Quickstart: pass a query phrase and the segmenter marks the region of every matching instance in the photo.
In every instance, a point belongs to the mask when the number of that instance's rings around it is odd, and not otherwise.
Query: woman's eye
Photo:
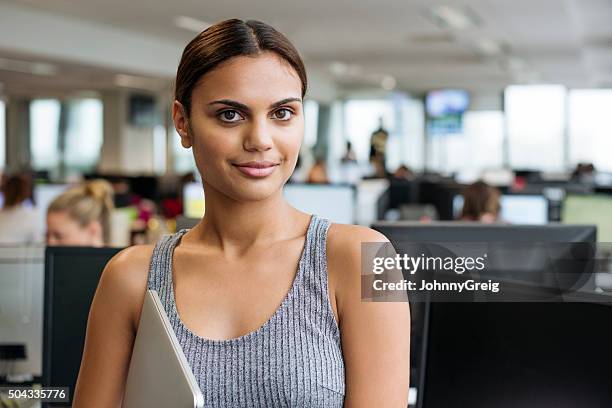
[[[280,109],[276,111],[275,111],[273,115],[274,115],[274,118],[283,121],[285,121],[290,119],[292,115],[292,112],[288,109]]]
[[[219,116],[220,119],[225,122],[236,122],[244,118],[236,111],[234,110],[227,110],[220,113]]]

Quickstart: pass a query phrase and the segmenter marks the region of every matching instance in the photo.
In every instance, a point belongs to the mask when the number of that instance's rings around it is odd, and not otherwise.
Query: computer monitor
[[[418,183],[417,181],[392,178],[389,183],[389,202],[388,204],[389,208],[399,209],[403,204],[412,204],[418,202]]]
[[[30,375],[35,379],[42,375],[42,345],[43,305],[44,255],[44,247],[40,245],[16,246],[1,245],[0,250],[0,349],[11,344],[15,346],[22,347],[25,355],[18,359],[10,362],[5,361],[0,366],[0,376],[7,375],[27,379]]]
[[[598,242],[612,242],[612,195],[600,194],[602,195],[568,195],[562,205],[562,212],[561,219],[564,224],[595,224],[597,228]]]
[[[185,217],[201,219],[203,217],[205,210],[205,197],[202,184],[197,182],[193,182],[184,184],[183,193],[183,212]]]
[[[580,283],[583,289],[594,289],[594,282],[591,277],[595,267],[595,245],[597,234],[596,225],[566,225],[554,223],[543,225],[526,225],[484,224],[468,222],[438,222],[428,224],[401,222],[381,222],[374,224],[373,228],[384,234],[399,251],[402,247],[402,243],[471,243],[488,252],[487,268],[479,273],[484,276],[498,277],[545,286],[568,288]],[[555,247],[546,244],[558,243]]]
[[[43,342],[43,386],[66,386],[70,388],[70,400],[72,400],[83,351],[89,309],[105,264],[121,249],[114,248],[55,247],[47,247],[45,255],[45,288]]]
[[[548,202],[544,196],[540,195],[525,195],[516,194],[512,195],[502,195],[500,198],[501,211],[500,212],[500,219],[504,222],[508,222],[514,224],[523,224],[542,225],[548,223]],[[453,212],[456,218],[460,217],[464,202],[463,195],[456,195],[453,200]]]
[[[156,176],[134,176],[128,178],[131,192],[136,195],[147,199],[154,200],[158,200],[158,181]]]
[[[594,243],[596,238],[596,226],[547,224],[541,226],[519,225],[487,224],[452,222],[440,222],[425,224],[417,222],[401,221],[399,222],[379,222],[371,226],[387,237],[397,250],[401,252],[402,243],[441,243],[445,242],[456,243],[462,242],[485,243],[489,246],[489,261],[486,272],[495,279],[521,281],[531,285],[572,284],[578,279],[586,280],[585,287],[595,286],[592,276],[594,265],[584,264],[579,266],[584,268],[583,274],[570,274],[560,277],[550,273],[547,264],[549,260],[542,251],[525,249],[532,243],[564,243],[577,242],[579,246],[585,243]],[[412,384],[416,384],[420,381],[418,368],[420,364],[420,355],[423,339],[425,313],[422,302],[411,302],[412,322],[411,344]],[[520,244],[521,257],[516,257],[512,247],[505,251],[505,243]],[[572,250],[571,245],[563,245]]]
[[[418,203],[423,204],[433,204],[436,208],[440,220],[453,220],[453,200],[455,196],[461,193],[465,186],[460,184],[455,183],[452,179],[448,179],[436,177],[424,177],[419,179],[418,186]]]
[[[612,299],[608,296],[589,295],[589,301],[558,303],[518,303],[504,302],[458,303],[433,302],[426,305],[425,346],[420,367],[420,381],[417,399],[419,408],[460,407],[483,408],[513,408],[517,407],[558,408],[579,407],[584,408],[612,406],[612,377],[609,372],[612,365],[612,325],[608,324],[612,319]]]
[[[519,225],[497,224],[486,224],[466,222],[440,222],[425,224],[410,221],[388,222],[380,221],[371,226],[381,232],[393,243],[409,242],[520,242],[528,243],[533,242],[595,242],[597,234],[596,225],[565,225],[557,223],[552,223],[545,225]]]
[[[354,186],[346,184],[313,184],[291,183],[284,186],[284,197],[290,204],[299,210],[308,213],[318,215],[331,221],[337,223],[351,224],[355,223],[356,207],[356,195]]]

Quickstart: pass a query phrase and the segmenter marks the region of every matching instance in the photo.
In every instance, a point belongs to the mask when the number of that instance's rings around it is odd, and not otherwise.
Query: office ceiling
[[[212,23],[227,18],[259,19],[270,23],[286,34],[303,54],[308,66],[327,72],[339,86],[348,89],[388,86],[417,92],[440,87],[458,87],[482,91],[500,91],[506,84],[536,82],[559,83],[574,87],[612,86],[612,0],[475,0],[435,2],[423,0],[317,0],[286,2],[271,0],[246,1],[228,0],[220,2],[193,0],[158,1],[142,0],[4,0],[11,4],[63,15],[149,35],[153,38],[174,42],[181,48],[195,33],[177,26],[174,20],[181,15]],[[431,17],[431,7],[438,4],[448,5],[470,17],[472,25],[464,29],[448,28]],[[87,80],[96,72],[82,66],[72,77]]]

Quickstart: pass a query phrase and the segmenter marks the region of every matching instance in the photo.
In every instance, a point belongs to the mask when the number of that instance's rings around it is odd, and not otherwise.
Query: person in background
[[[370,143],[370,150],[369,159],[374,171],[374,177],[381,178],[387,178],[388,176],[386,169],[386,146],[389,136],[389,132],[384,128],[383,119],[381,116],[379,119],[379,127],[372,133]]]
[[[364,170],[359,164],[356,158],[356,155],[353,149],[350,141],[346,141],[346,150],[345,154],[342,158],[340,164],[338,168],[339,173],[338,176],[339,177],[338,181],[344,183],[356,185],[361,181],[363,176]]]
[[[393,177],[397,179],[410,180],[414,178],[414,174],[412,170],[407,166],[405,165],[401,165],[401,166],[397,168],[393,175]]]
[[[326,171],[325,161],[322,159],[317,159],[315,163],[311,168],[308,174],[307,183],[318,184],[325,184],[329,183],[329,179],[327,175],[327,169]]]
[[[575,168],[571,176],[571,180],[574,181],[587,184],[591,184],[594,182],[595,172],[595,166],[591,163],[579,163]]]
[[[369,161],[369,174],[366,178],[372,179],[373,178],[389,178],[390,174],[387,172],[384,157],[381,157],[379,153],[378,154],[373,144],[370,146]]]
[[[71,188],[55,199],[47,209],[47,226],[46,241],[48,245],[57,246],[82,246],[101,247],[109,243],[110,233],[110,216],[114,208],[113,199],[113,190],[111,184],[104,180],[92,180]]]
[[[353,149],[352,148],[352,144],[349,140],[346,143],[346,151],[344,156],[342,157],[341,162],[344,163],[357,163],[356,155]]]
[[[38,220],[39,218],[36,214],[36,210],[29,205],[26,205],[31,194],[31,184],[27,176],[20,174],[6,176],[1,185],[1,190],[3,197],[2,209],[0,211],[0,244],[27,244],[31,243],[42,242],[42,233],[43,227]]]
[[[461,221],[475,221],[485,223],[493,223],[499,221],[499,215],[501,207],[500,202],[500,194],[499,190],[482,181],[478,181],[468,186],[463,192],[464,202],[461,217]]]

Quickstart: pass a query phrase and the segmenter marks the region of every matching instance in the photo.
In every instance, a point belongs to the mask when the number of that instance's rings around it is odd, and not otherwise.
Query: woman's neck
[[[290,206],[284,199],[282,195],[282,190],[270,197],[263,200],[251,202],[239,202],[221,194],[221,193],[207,189],[205,215],[201,223],[193,230],[195,239],[201,242],[219,247],[223,252],[228,251],[235,254],[243,253],[255,244],[264,244],[291,238],[303,232],[304,225],[308,223],[309,217]]]

